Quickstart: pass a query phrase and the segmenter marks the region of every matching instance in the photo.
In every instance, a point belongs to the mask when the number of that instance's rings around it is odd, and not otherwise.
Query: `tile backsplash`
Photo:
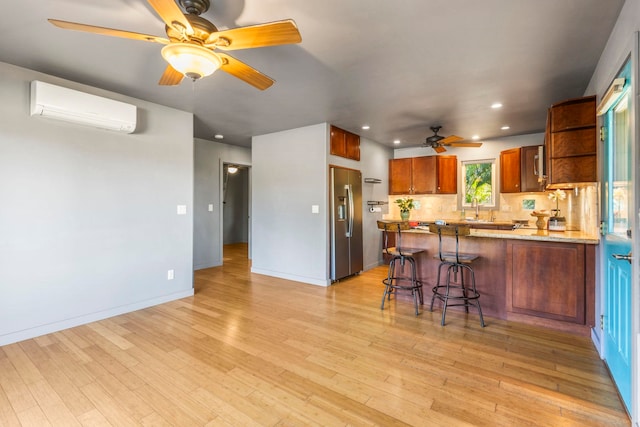
[[[599,209],[599,198],[598,183],[584,185],[575,189],[563,190],[567,198],[559,201],[560,216],[566,217],[567,230],[580,230],[596,237],[598,233]],[[499,208],[491,211],[496,221],[527,220],[533,225],[536,218],[530,215],[533,210],[545,210],[550,213],[552,209],[556,209],[556,202],[549,199],[550,191],[539,193],[500,193]],[[475,217],[475,209],[459,210],[457,195],[416,195],[412,196],[419,206],[411,212],[410,220],[432,220],[436,219],[457,220],[467,217]],[[404,196],[388,196],[389,206],[388,214],[384,215],[384,219],[396,219],[400,217],[398,206],[393,201]],[[489,219],[490,211],[481,205],[479,215],[481,219]]]

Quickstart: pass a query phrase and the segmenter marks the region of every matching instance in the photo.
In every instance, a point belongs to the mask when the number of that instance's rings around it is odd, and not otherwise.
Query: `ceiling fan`
[[[200,16],[210,8],[210,0],[179,0],[180,5],[186,10],[184,14],[174,0],[146,0],[166,24],[165,29],[167,38],[108,28],[53,19],[47,19],[50,23],[61,28],[164,44],[161,53],[164,59],[169,63],[159,81],[159,85],[177,85],[186,77],[196,80],[211,74],[218,68],[261,90],[265,90],[273,84],[274,80],[259,71],[223,52],[215,51],[217,49],[225,51],[297,43],[301,42],[301,36],[294,21],[291,19],[219,31],[212,23]]]
[[[445,137],[437,134],[441,128],[441,126],[432,126],[431,129],[434,133],[434,135],[427,137],[423,146],[432,148],[438,153],[446,152],[446,148],[443,146],[464,147],[480,147],[483,143],[473,142],[459,142],[464,140],[464,138],[454,135],[449,136]]]

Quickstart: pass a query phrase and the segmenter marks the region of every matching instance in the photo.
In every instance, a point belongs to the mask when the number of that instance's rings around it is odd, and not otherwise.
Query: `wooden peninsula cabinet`
[[[514,320],[533,320],[543,326],[555,326],[565,324],[565,330],[572,330],[571,324],[576,325],[573,329],[594,326],[595,246],[586,244],[515,240],[509,240],[506,245],[506,307],[508,318]]]
[[[545,139],[545,147],[547,159],[547,165],[548,185],[587,182],[597,182],[597,148],[596,125],[596,96],[589,96],[580,98],[572,99],[555,104],[549,109]]]
[[[510,230],[480,229],[474,226],[470,235],[460,239],[460,251],[478,254],[479,258],[474,263],[475,280],[485,320],[491,317],[554,329],[585,336],[589,335],[595,323],[595,258],[598,239],[576,231],[558,233],[525,229]],[[433,285],[436,281],[440,260],[433,256],[439,249],[438,235],[422,229],[403,231],[402,242],[406,247],[425,249],[418,262],[419,276],[422,280],[425,302],[430,301]],[[455,251],[455,239],[443,239],[444,251]],[[452,307],[452,310],[462,310],[464,307]]]
[[[389,194],[393,195],[412,194],[457,194],[457,157],[449,155],[444,156],[440,155],[436,156],[426,156],[410,158],[396,159],[389,160]]]

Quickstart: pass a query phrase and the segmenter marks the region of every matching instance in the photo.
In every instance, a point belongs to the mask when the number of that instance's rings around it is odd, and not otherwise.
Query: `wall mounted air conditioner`
[[[137,118],[136,106],[122,102],[35,80],[31,84],[31,116],[39,116],[120,132],[131,133],[135,130]]]

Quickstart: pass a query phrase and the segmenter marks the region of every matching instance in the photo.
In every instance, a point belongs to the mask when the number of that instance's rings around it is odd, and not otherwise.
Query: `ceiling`
[[[442,125],[441,136],[456,134],[469,140],[473,134],[485,139],[539,132],[544,130],[547,108],[556,101],[582,96],[625,0],[403,0],[394,2],[379,0],[213,0],[204,17],[223,29],[293,18],[303,38],[300,44],[234,51],[229,53],[276,80],[272,87],[263,92],[222,71],[195,82],[185,79],[180,86],[168,87],[157,84],[166,64],[160,54],[160,44],[59,29],[46,22],[52,18],[161,36],[165,37],[164,24],[146,0],[23,0],[12,5],[5,1],[0,41],[0,61],[195,113],[195,137],[212,140],[215,133],[223,134],[225,143],[243,146],[251,145],[251,136],[327,122],[389,146],[398,138],[402,147],[419,146],[431,133],[429,126]],[[504,106],[496,111],[489,106],[500,101]],[[361,130],[362,124],[370,124],[371,130]]]

